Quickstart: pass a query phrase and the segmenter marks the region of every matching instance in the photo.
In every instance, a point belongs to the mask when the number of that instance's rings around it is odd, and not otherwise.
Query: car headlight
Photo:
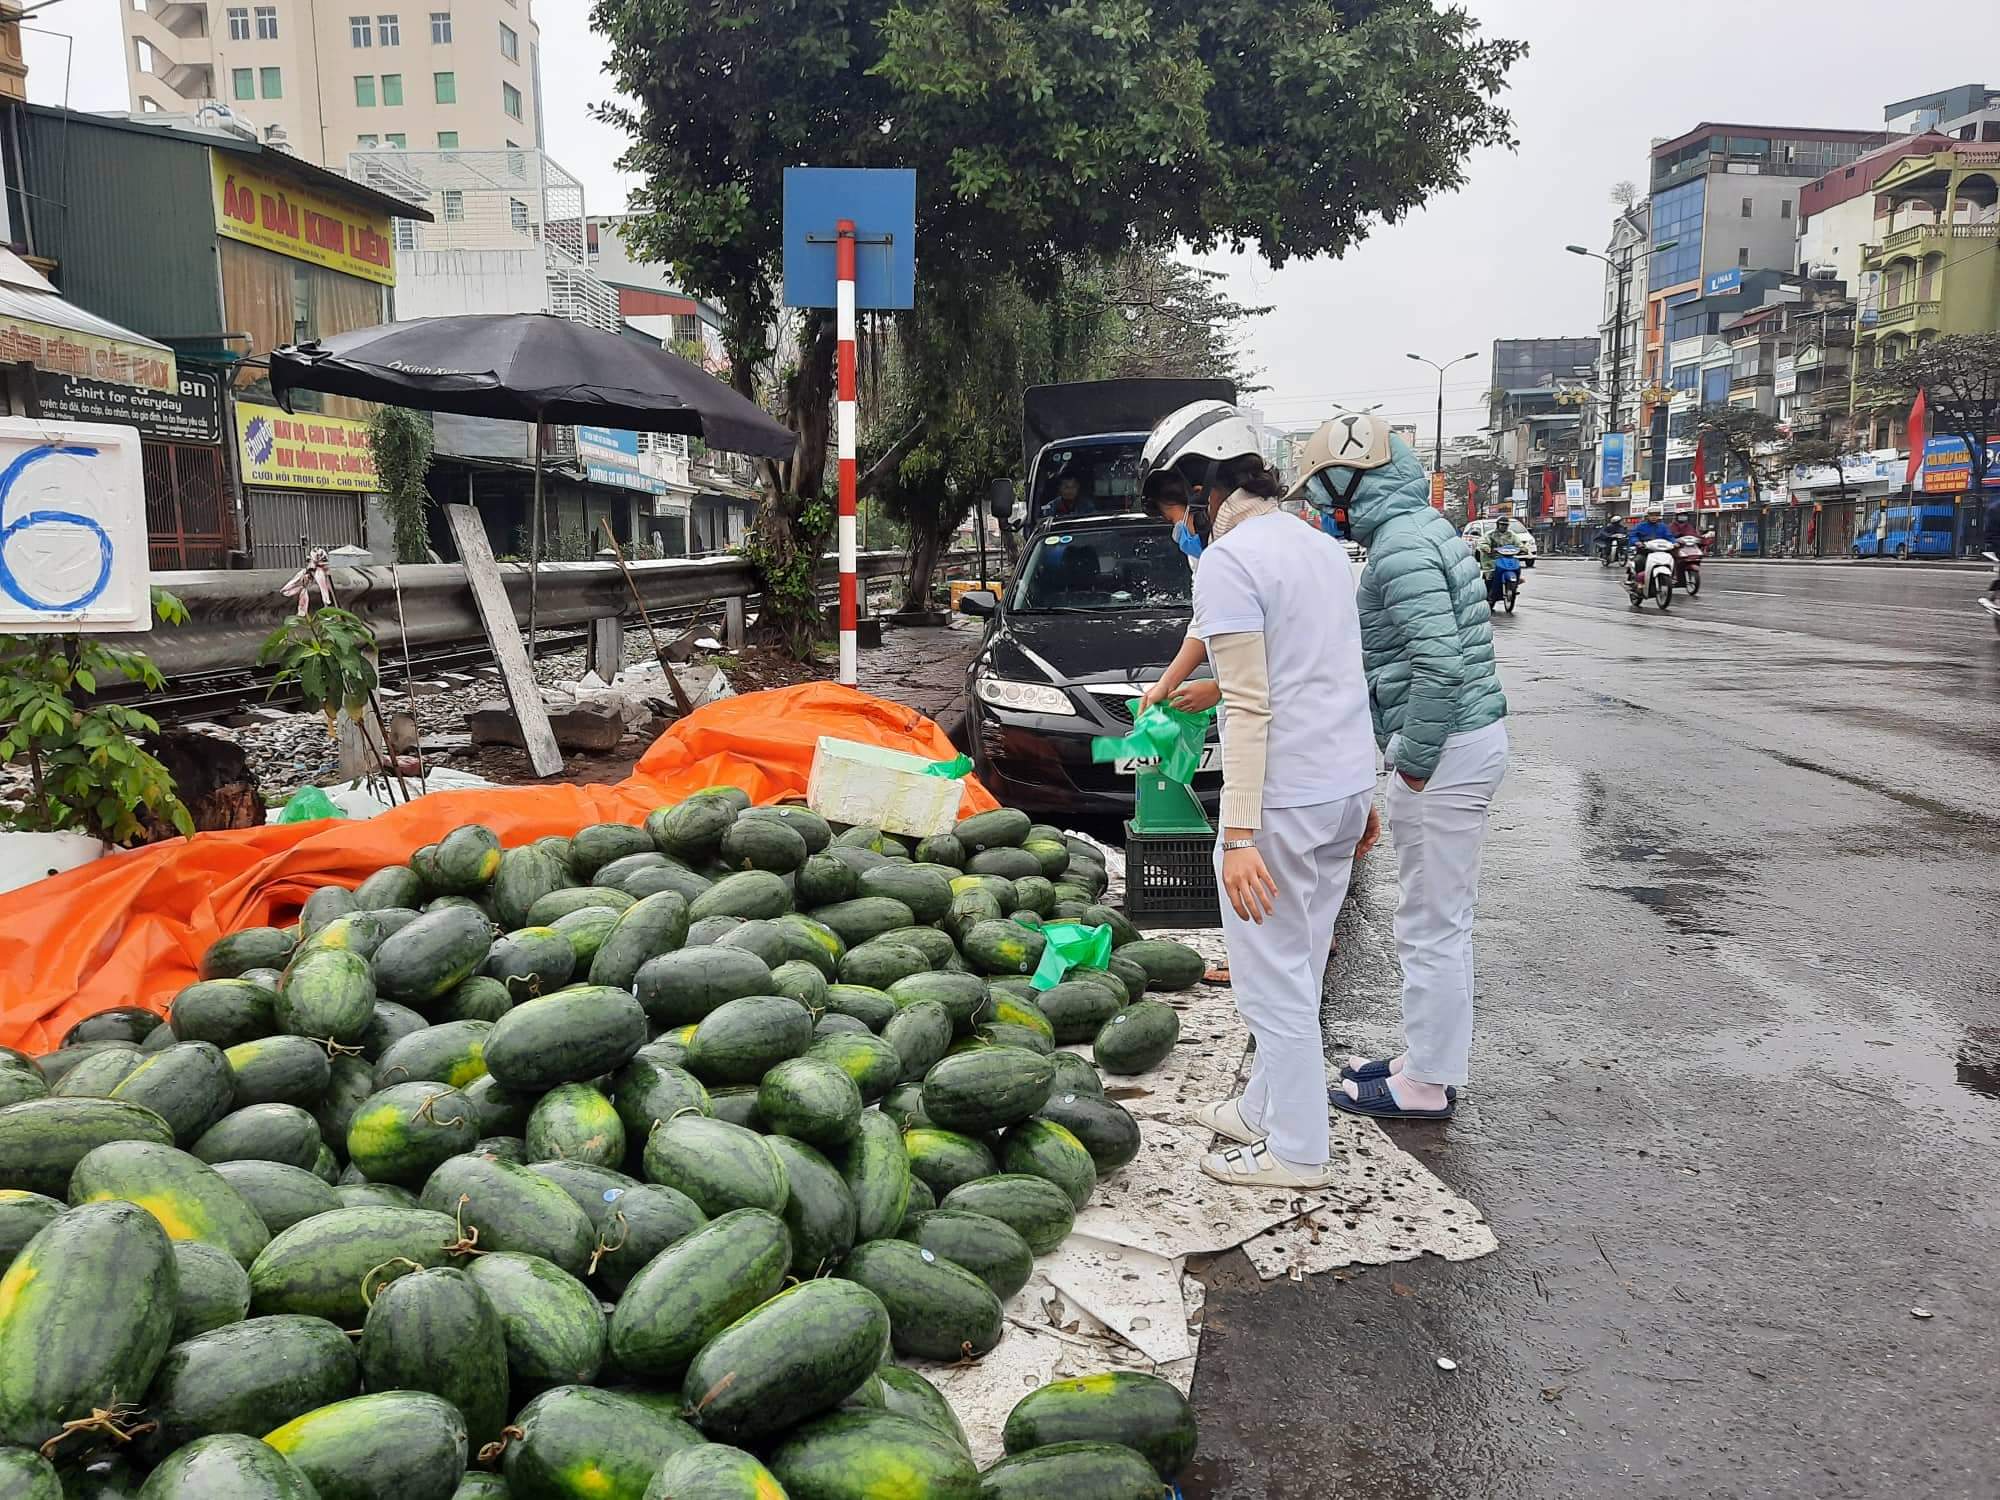
[[[1067,693],[1051,685],[1022,682],[982,675],[976,682],[975,690],[981,701],[998,708],[1051,715],[1076,715],[1075,707]]]

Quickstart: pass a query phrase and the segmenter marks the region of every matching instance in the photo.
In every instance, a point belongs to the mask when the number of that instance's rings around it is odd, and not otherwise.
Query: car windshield
[[[1038,465],[1038,483],[1033,512],[1035,519],[1053,522],[1080,516],[1117,514],[1138,509],[1138,469],[1141,444],[1137,442],[1054,447],[1044,452]]]
[[[1186,557],[1164,525],[1045,533],[1030,551],[1014,588],[1010,608],[1018,613],[1093,612],[1116,610],[1185,610],[1191,607],[1192,574]]]

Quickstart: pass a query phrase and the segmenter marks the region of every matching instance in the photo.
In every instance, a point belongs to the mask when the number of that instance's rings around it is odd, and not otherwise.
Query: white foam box
[[[807,802],[811,810],[830,821],[879,827],[888,832],[918,838],[948,833],[956,825],[964,781],[925,774],[931,762],[921,757],[881,747],[829,737],[818,738],[808,783]]]

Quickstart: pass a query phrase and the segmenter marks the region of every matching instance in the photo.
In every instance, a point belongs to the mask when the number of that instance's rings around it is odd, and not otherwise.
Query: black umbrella
[[[531,527],[531,570],[538,565],[542,506],[542,432],[545,424],[583,424],[696,436],[713,448],[775,458],[792,453],[796,436],[747,399],[690,362],[663,349],[551,314],[522,313],[443,317],[380,325],[272,351],[269,376],[278,402],[289,410],[292,391],[305,389],[418,409],[533,423],[536,430],[534,509]],[[533,646],[535,573],[531,571],[530,650]]]

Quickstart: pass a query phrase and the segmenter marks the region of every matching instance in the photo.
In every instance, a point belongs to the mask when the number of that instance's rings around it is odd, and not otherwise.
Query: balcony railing
[[[1874,253],[1886,254],[1915,245],[1927,238],[1962,239],[2000,238],[2000,222],[1984,223],[1926,223],[1907,226],[1888,235]]]
[[[1935,300],[1916,300],[1912,299],[1893,306],[1884,306],[1878,311],[1876,325],[1878,329],[1887,328],[1913,323],[1935,325],[1941,315],[1941,303]]]

